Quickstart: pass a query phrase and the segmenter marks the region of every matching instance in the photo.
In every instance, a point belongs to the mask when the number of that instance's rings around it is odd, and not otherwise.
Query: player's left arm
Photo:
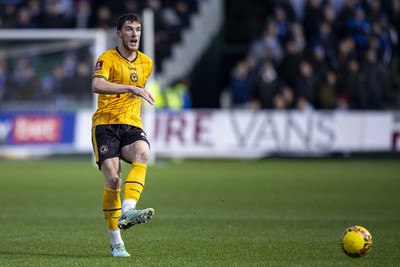
[[[92,89],[93,93],[102,94],[115,94],[132,93],[144,99],[152,105],[154,104],[154,98],[150,92],[148,92],[145,88],[137,87],[139,86],[117,84],[107,81],[104,78],[100,77],[94,77],[92,81]]]
[[[151,77],[153,66],[153,61],[151,60],[149,60],[149,64],[148,73],[146,79],[145,78],[144,88],[146,88],[147,81],[148,82],[149,80],[150,75]],[[141,109],[140,111],[141,113],[142,116],[145,107],[145,103],[144,103],[142,98]],[[146,89],[146,91],[150,94],[153,100],[153,104],[155,101],[155,99],[154,98],[148,90]]]

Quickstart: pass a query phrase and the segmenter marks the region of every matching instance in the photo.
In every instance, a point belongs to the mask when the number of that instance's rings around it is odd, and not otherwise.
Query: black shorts
[[[96,162],[100,170],[101,162],[109,158],[117,157],[121,158],[121,148],[125,146],[133,143],[140,140],[144,141],[150,146],[149,142],[147,139],[146,133],[141,129],[137,127],[129,125],[123,124],[111,124],[109,125],[98,125],[92,129],[92,142],[94,153],[96,157]]]

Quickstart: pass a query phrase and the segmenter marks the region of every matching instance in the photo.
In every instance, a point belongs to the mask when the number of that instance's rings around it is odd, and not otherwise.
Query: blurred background
[[[144,106],[143,124],[151,145],[151,156],[146,181],[146,190],[138,208],[153,206],[157,213],[153,221],[139,230],[123,232],[126,246],[136,266],[400,266],[400,193],[400,62],[399,58],[400,0],[0,0],[0,201],[2,209],[0,216],[0,266],[116,266],[115,259],[106,258],[109,250],[101,203],[102,185],[100,172],[94,163],[91,140],[91,119],[96,107],[96,97],[90,88],[95,60],[106,50],[118,45],[115,22],[125,12],[137,12],[143,19],[141,50],[154,59],[153,73],[146,86],[156,98],[155,106]],[[370,255],[355,261],[344,255],[339,248],[340,235],[350,225],[362,225],[372,233],[374,246]],[[123,174],[129,173],[130,164],[122,164]]]
[[[399,53],[400,13],[400,0],[250,0],[245,2],[237,0],[126,0],[122,1],[58,0],[0,0],[0,155],[7,157],[72,153],[91,153],[90,134],[90,117],[96,104],[91,89],[91,79],[94,62],[103,51],[116,46],[115,25],[117,17],[126,12],[136,12],[143,16],[143,31],[141,49],[155,60],[155,69],[147,87],[156,97],[155,113],[148,109],[145,115],[146,130],[151,134],[157,156],[176,157],[260,157],[273,154],[324,155],[333,153],[372,152],[397,153],[399,149],[400,67]]]

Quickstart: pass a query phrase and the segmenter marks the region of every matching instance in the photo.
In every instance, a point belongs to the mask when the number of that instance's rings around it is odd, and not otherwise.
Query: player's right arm
[[[92,91],[93,93],[102,94],[117,94],[132,93],[141,97],[151,104],[152,106],[154,103],[154,99],[153,97],[146,89],[138,87],[132,85],[128,85],[118,84],[107,81],[102,77],[94,77],[92,81]]]

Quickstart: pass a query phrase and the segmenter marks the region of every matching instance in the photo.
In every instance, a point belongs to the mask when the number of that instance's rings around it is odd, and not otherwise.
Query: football
[[[341,236],[341,248],[344,253],[350,257],[355,258],[361,257],[367,254],[371,250],[372,246],[372,237],[368,230],[361,226],[351,226],[346,229]]]

